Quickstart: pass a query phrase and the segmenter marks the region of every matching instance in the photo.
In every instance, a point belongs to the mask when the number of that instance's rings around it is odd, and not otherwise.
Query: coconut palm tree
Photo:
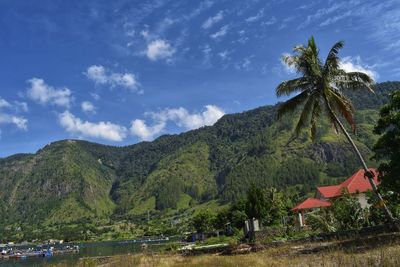
[[[344,45],[343,41],[338,42],[332,46],[324,63],[319,59],[319,52],[312,36],[308,42],[307,46],[300,45],[295,47],[293,55],[284,55],[283,60],[289,67],[294,68],[301,77],[292,80],[284,81],[276,87],[276,93],[278,97],[283,96],[288,96],[294,93],[298,93],[294,97],[288,100],[279,106],[278,113],[278,117],[282,117],[285,114],[292,113],[302,107],[302,110],[294,132],[298,135],[302,129],[310,125],[311,129],[311,139],[315,139],[318,120],[322,114],[325,114],[333,125],[337,133],[339,128],[344,134],[358,158],[373,189],[383,206],[385,212],[388,219],[394,223],[394,219],[388,208],[386,207],[374,181],[374,174],[368,168],[365,161],[351,137],[340,120],[338,116],[342,116],[349,124],[353,132],[355,131],[354,108],[350,100],[343,93],[342,89],[353,90],[366,90],[373,92],[370,86],[374,83],[373,79],[366,74],[361,72],[347,72],[340,68],[340,60],[338,56],[339,51]]]

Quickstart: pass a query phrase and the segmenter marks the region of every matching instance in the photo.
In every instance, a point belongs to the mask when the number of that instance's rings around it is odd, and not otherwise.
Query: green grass
[[[192,197],[187,194],[184,193],[180,195],[180,198],[177,204],[177,208],[178,210],[182,209],[186,209],[190,207],[190,204],[189,206],[191,199],[192,201]]]
[[[130,212],[131,214],[138,215],[147,213],[147,211],[151,211],[155,210],[155,202],[156,200],[154,196],[151,197],[143,201],[136,205],[135,206]]]

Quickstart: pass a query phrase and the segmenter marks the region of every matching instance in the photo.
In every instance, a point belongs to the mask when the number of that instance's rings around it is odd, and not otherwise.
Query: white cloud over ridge
[[[175,49],[165,40],[161,39],[157,39],[152,41],[147,44],[147,50],[146,48],[145,54],[151,61],[155,61],[164,59],[168,59],[172,57],[175,52]]]
[[[211,28],[212,26],[222,20],[224,16],[223,13],[223,11],[219,11],[215,16],[211,17],[210,17],[202,24],[202,28],[205,29]]]
[[[348,56],[342,58],[339,65],[341,69],[345,70],[347,72],[361,72],[366,74],[373,78],[375,81],[379,79],[379,75],[375,70],[374,72],[373,67],[364,64],[359,56],[353,57]]]
[[[121,87],[133,91],[137,91],[140,85],[137,79],[135,74],[131,73],[119,73],[113,72],[107,69],[101,65],[93,65],[87,68],[84,74],[91,80],[96,84],[104,85],[108,85],[112,88],[117,87]]]
[[[150,126],[146,125],[146,123],[144,120],[136,119],[131,122],[130,132],[133,136],[137,136],[140,140],[146,141],[150,141],[151,140],[157,135],[161,133],[164,129],[166,125],[165,122],[160,122],[154,125]]]
[[[131,134],[138,137],[139,139],[148,141],[153,139],[153,138],[161,133],[165,128],[168,122],[170,121],[174,123],[179,127],[183,128],[186,130],[191,130],[199,128],[204,126],[208,126],[212,125],[226,113],[220,108],[214,105],[206,105],[204,111],[200,113],[191,113],[186,109],[182,107],[165,109],[161,111],[157,112],[148,112],[144,115],[151,118],[156,122],[150,126],[146,124],[145,120],[133,120],[131,126],[130,130]]]
[[[76,117],[68,111],[59,114],[58,120],[61,126],[66,129],[69,133],[78,135],[84,137],[90,137],[112,141],[122,141],[126,138],[127,134],[127,130],[125,127],[109,122],[102,122],[95,123],[86,121],[82,121],[81,119]]]
[[[49,104],[69,108],[73,101],[71,90],[65,87],[59,88],[55,88],[45,83],[46,82],[42,79],[37,78],[33,78],[27,81],[30,85],[27,91],[27,96],[32,100],[43,105]]]

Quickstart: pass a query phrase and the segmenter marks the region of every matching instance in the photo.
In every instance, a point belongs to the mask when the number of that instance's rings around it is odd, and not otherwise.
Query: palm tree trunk
[[[375,193],[379,200],[383,205],[383,208],[386,216],[389,220],[397,229],[398,230],[400,230],[392,214],[385,204],[381,195],[378,191],[377,187],[374,180],[374,175],[368,168],[363,157],[349,134],[339,119],[333,111],[330,106],[330,105],[327,100],[326,100],[329,111],[334,118],[336,122],[339,126],[342,131],[351,145],[354,151],[362,165],[363,168],[365,172],[365,176],[367,177],[372,188],[374,193]]]

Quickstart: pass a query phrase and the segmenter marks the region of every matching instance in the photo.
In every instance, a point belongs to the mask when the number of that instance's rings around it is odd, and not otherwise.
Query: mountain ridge
[[[160,216],[167,212],[180,212],[215,199],[221,203],[229,203],[243,196],[251,183],[256,182],[262,186],[272,186],[283,189],[294,186],[301,196],[307,195],[316,184],[329,184],[341,179],[359,167],[357,162],[343,136],[336,136],[327,122],[321,119],[316,142],[311,142],[306,130],[297,139],[293,138],[293,127],[296,117],[287,117],[276,121],[276,110],[279,103],[235,114],[227,114],[213,125],[179,134],[161,136],[151,142],[143,142],[126,146],[110,146],[82,140],[65,139],[53,142],[33,153],[21,153],[0,159],[0,207],[1,225],[35,223],[39,225],[51,225],[75,223],[84,220],[94,221],[102,219],[113,220],[141,218],[149,212],[153,216]],[[387,101],[388,95],[392,90],[400,90],[400,81],[376,84],[376,94],[367,94],[360,91],[348,92],[357,110],[356,117],[358,128],[355,141],[371,166],[378,164],[369,159],[372,155],[371,148],[377,137],[372,134],[373,124],[377,120],[379,107]]]

